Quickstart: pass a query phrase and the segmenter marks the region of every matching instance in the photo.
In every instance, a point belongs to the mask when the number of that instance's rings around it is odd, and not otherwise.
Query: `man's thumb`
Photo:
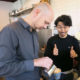
[[[71,50],[73,50],[73,46],[71,46]]]
[[[58,45],[54,44],[54,48],[57,48],[57,46]]]

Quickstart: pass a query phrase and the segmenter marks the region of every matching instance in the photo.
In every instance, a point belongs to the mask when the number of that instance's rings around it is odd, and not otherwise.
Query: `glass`
[[[60,80],[61,74],[61,72],[57,73],[54,73],[54,76],[55,80]]]
[[[65,27],[59,26],[56,27],[59,29],[67,29],[69,27],[67,26],[63,26]]]
[[[60,80],[61,74],[61,69],[60,68],[56,68],[54,72],[54,79],[56,80]]]

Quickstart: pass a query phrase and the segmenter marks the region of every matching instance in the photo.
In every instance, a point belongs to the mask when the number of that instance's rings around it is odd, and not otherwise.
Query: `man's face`
[[[66,26],[63,24],[64,23],[60,21],[60,23],[59,21],[56,27],[60,37],[64,38],[65,37],[66,37],[69,30],[70,26]]]
[[[35,25],[34,23],[35,29],[43,29],[47,28],[47,27],[51,22],[53,18],[53,17],[50,13],[49,15],[45,14],[40,14],[40,15],[36,20]]]

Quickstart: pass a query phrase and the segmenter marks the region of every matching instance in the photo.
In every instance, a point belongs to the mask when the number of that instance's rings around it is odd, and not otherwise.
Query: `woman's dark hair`
[[[62,15],[60,16],[56,19],[54,23],[56,25],[55,28],[57,26],[58,22],[62,22],[65,26],[72,26],[72,21],[70,16],[66,15]]]

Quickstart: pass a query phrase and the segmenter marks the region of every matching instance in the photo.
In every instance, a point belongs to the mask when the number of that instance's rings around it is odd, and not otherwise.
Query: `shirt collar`
[[[21,18],[19,18],[19,22],[23,25],[23,27],[31,32],[34,30],[31,31],[31,29],[30,25]]]

